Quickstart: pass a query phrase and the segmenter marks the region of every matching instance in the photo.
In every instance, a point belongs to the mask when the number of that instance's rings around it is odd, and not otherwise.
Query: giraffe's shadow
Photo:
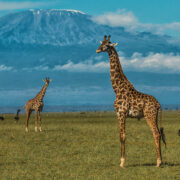
[[[180,166],[180,163],[176,163],[166,162],[162,164],[165,166]]]
[[[0,166],[5,166],[3,165],[10,166],[15,165],[20,164],[18,165],[23,165],[28,164],[24,161],[18,161],[14,162],[10,162],[2,163],[1,161]]]
[[[153,167],[154,166],[155,168],[156,164],[154,163],[145,163],[143,164],[134,164],[126,166],[128,167],[142,167],[140,166],[149,167],[147,166]],[[174,167],[172,166],[176,167],[180,166],[180,163],[176,163],[164,162],[161,167],[162,167],[162,168],[167,166],[170,167]]]

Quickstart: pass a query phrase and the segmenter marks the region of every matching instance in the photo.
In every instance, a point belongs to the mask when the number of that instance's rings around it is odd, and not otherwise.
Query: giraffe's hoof
[[[28,128],[27,129],[26,127],[25,132],[28,132]]]
[[[37,127],[35,127],[35,132],[37,132]]]
[[[156,167],[160,167],[162,163],[162,161],[161,160],[157,160],[157,164]]]
[[[39,128],[39,131],[42,132],[42,128]]]
[[[120,168],[124,168],[124,165],[120,164]]]
[[[123,168],[124,168],[125,160],[124,158],[121,158],[121,162],[120,167]]]

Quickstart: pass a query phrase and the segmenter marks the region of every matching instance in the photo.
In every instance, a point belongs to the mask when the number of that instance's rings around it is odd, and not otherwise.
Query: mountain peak
[[[29,11],[33,12],[33,14],[47,13],[45,14],[53,13],[57,14],[57,13],[61,15],[63,13],[73,14],[73,15],[77,14],[81,14],[85,15],[86,13],[83,12],[78,10],[68,9],[29,9]]]

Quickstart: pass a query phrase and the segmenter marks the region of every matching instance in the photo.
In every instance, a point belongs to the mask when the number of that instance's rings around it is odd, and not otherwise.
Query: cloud
[[[127,26],[132,27],[132,26],[137,24],[138,23],[138,19],[136,18],[132,12],[129,12],[125,10],[119,10],[116,12],[109,12],[102,15],[96,16],[92,18],[95,22],[100,24],[107,25],[114,27],[123,26]]]
[[[140,53],[135,53],[130,57],[125,57],[123,53],[122,52],[118,52],[120,61],[124,70],[127,71],[146,72],[167,73],[179,73],[180,71],[180,55],[176,55],[172,53],[167,54],[159,53],[151,53],[146,56],[144,56]],[[60,71],[79,72],[88,72],[105,73],[109,71],[109,62],[101,61],[97,63],[93,63],[93,61],[88,61],[76,63],[76,64],[71,61],[70,60],[67,64],[61,65],[57,65],[52,69],[55,71]]]
[[[82,63],[82,62],[75,64],[71,61],[70,60],[67,64],[61,65],[56,65],[53,70],[57,71],[61,70],[65,70],[71,72],[98,72],[103,73],[101,72],[106,72],[109,66],[109,63],[105,62],[102,61],[94,64],[91,62],[86,62]]]
[[[180,71],[180,55],[175,55],[172,53],[167,54],[157,53],[151,53],[147,56],[143,56],[143,55],[139,53],[135,53],[129,58],[127,58],[123,56],[120,57],[120,60],[124,69],[128,70],[139,71],[155,72],[162,73],[179,73]]]
[[[27,71],[30,72],[35,70],[36,71],[46,71],[51,69],[47,66],[45,65],[39,65],[41,66],[37,66],[30,68],[29,66],[28,68],[26,67],[22,68],[23,71]]]
[[[30,1],[22,2],[23,1],[19,2],[21,1],[17,2],[19,1],[15,2],[6,2],[0,1],[0,10],[10,10],[21,9],[32,8],[39,7],[45,5],[47,5],[47,2],[34,2]]]
[[[178,86],[154,86],[140,85],[135,86],[137,87],[137,89],[143,92],[143,91],[154,92],[166,92],[164,91],[169,92],[167,91],[172,92],[180,91],[180,87]]]
[[[180,54],[166,53],[168,54],[160,53],[150,53],[146,56],[140,53],[136,52],[130,57],[125,56],[120,50],[118,53],[121,65],[122,65],[124,71],[145,72],[166,73],[180,73]],[[108,73],[110,68],[109,64],[109,60],[107,58],[107,61],[103,61],[103,59],[101,55],[99,56],[92,57],[91,60],[86,60],[82,62],[75,63],[72,61],[68,61],[67,63],[60,65],[55,65],[52,67],[50,67],[46,65],[42,65],[34,67],[22,68],[23,71],[59,71],[78,72],[82,72],[103,73]],[[0,65],[0,71],[5,71],[14,70],[13,67],[8,67],[4,65]]]
[[[168,34],[174,36],[179,36],[180,34],[180,22],[176,22],[161,24],[142,23],[138,20],[138,18],[132,13],[134,12],[129,11],[122,9],[124,10],[119,10],[115,12],[108,12],[101,15],[92,17],[92,20],[99,24],[106,25],[113,27],[125,27],[127,31],[135,32],[138,31],[148,31],[157,34]]]
[[[0,71],[9,71],[13,69],[14,68],[10,66],[0,65]]]
[[[35,67],[32,69],[39,71],[39,70],[44,71],[45,71],[49,69],[49,68],[50,67],[41,65],[36,67]]]

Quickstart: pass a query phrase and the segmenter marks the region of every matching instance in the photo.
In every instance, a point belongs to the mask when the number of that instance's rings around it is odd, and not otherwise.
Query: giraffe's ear
[[[117,45],[118,45],[118,43],[114,43],[109,45],[114,47]]]
[[[100,41],[100,45],[101,44],[104,42]]]
[[[118,45],[118,43],[113,43],[113,45],[114,47]]]

